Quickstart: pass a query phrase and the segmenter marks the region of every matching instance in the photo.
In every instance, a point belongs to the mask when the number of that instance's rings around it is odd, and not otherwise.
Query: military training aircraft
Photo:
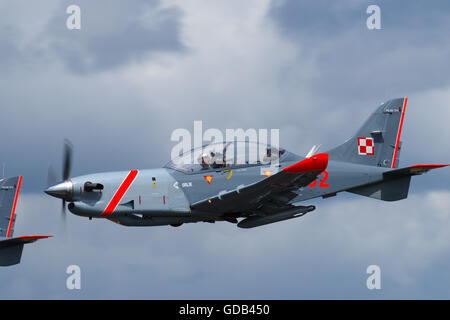
[[[73,214],[90,218],[104,218],[125,226],[159,226],[164,225],[179,226],[184,223],[226,221],[234,223],[243,228],[251,228],[302,216],[316,209],[311,205],[302,206],[297,203],[319,197],[328,198],[344,191],[385,201],[394,201],[407,198],[411,177],[449,164],[421,164],[399,168],[399,158],[401,147],[400,139],[405,113],[407,98],[397,98],[381,104],[354,136],[341,145],[324,153],[317,154],[317,146],[313,148],[305,158],[283,149],[246,141],[229,141],[222,143],[215,143],[183,153],[162,168],[99,173],[69,178],[72,149],[70,144],[66,142],[62,181],[46,189],[45,193],[63,200],[63,209],[68,201],[68,208]],[[255,150],[264,157],[254,157]]]
[[[24,244],[34,242],[40,239],[49,237],[51,236],[39,235],[29,235],[17,237],[13,237],[15,223],[17,216],[15,212],[22,180],[22,176],[17,177],[0,179],[0,266],[8,266],[20,263],[23,248]]]

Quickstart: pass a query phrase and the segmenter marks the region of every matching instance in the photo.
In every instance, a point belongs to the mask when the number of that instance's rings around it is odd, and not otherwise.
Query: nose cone
[[[68,200],[72,195],[73,185],[71,181],[65,181],[63,182],[50,187],[44,191],[46,193],[54,197],[63,199]]]

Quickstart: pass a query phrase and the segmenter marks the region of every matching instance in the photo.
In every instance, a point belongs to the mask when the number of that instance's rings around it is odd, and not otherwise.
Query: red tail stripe
[[[408,98],[405,97],[404,100],[403,108],[402,109],[402,113],[399,126],[396,142],[395,147],[394,154],[392,162],[392,168],[395,168],[396,159],[399,145],[401,134],[404,118],[406,106]]]
[[[12,226],[14,222],[15,211],[18,198],[19,191],[21,186],[22,176],[20,176],[18,182],[16,189],[16,190],[13,207],[12,210],[8,227],[8,229],[6,237],[9,238],[11,233]]]
[[[113,213],[113,212],[116,208],[127,191],[135,179],[138,174],[138,170],[131,170],[116,192],[104,211],[101,215],[102,216],[107,216]]]

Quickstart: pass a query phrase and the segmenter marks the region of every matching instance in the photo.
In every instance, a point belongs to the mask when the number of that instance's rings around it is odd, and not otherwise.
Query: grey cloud
[[[79,1],[75,4],[81,8],[81,30],[69,30],[66,26],[66,21],[70,15],[66,13],[66,8],[74,3],[70,1],[52,3],[53,7],[47,3],[49,12],[39,18],[47,20],[44,28],[35,30],[19,27],[22,33],[35,33],[32,38],[20,46],[20,55],[15,54],[16,57],[22,55],[18,62],[29,62],[30,59],[39,60],[43,63],[54,61],[59,62],[68,67],[70,71],[78,74],[98,72],[114,69],[135,62],[142,60],[149,55],[162,52],[184,52],[184,47],[180,40],[180,18],[183,14],[175,7],[160,7],[160,0],[144,1],[109,1],[105,3],[86,1]],[[24,35],[19,32],[14,33],[16,26],[9,24],[8,29],[1,32],[8,36],[2,42],[10,49],[18,48],[17,41],[5,41],[10,40],[19,40],[17,34]],[[9,12],[7,7],[4,12]],[[10,8],[11,12],[16,12]]]
[[[116,2],[108,2],[107,7],[103,4],[92,5],[92,1],[81,1],[79,5],[82,13],[82,30],[69,30],[65,28],[65,20],[67,16],[62,14],[55,18],[49,24],[44,37],[50,38],[48,50],[61,58],[71,71],[81,73],[100,71],[118,67],[131,62],[136,62],[151,53],[158,52],[182,51],[183,47],[179,38],[179,20],[182,13],[175,8],[158,8],[159,1],[144,2],[138,1],[124,3]],[[145,23],[146,11],[154,11],[153,17],[158,17],[158,22]],[[110,28],[103,28],[101,33],[94,29],[101,23],[110,26]]]
[[[365,12],[369,5],[377,4],[381,9],[382,27],[391,31],[408,31],[415,30],[409,36],[420,34],[424,30],[428,33],[433,33],[437,38],[422,37],[418,40],[430,43],[445,39],[445,34],[440,31],[447,26],[449,3],[443,0],[428,1],[424,0],[414,1],[400,0],[396,1],[382,0],[376,2],[365,0],[346,0],[338,2],[332,2],[325,0],[319,0],[312,3],[305,1],[288,1],[273,1],[268,16],[274,19],[282,29],[284,34],[292,35],[310,35],[313,41],[322,41],[328,38],[333,38],[351,29],[366,28],[366,21],[369,15]],[[397,39],[401,42],[405,39]]]
[[[0,65],[3,72],[7,71],[15,63],[19,56],[20,52],[16,45],[14,41],[14,31],[10,28],[6,28],[1,31],[0,36],[1,34],[0,41]]]
[[[312,4],[300,1],[286,1],[277,6],[273,6],[269,14],[286,36],[300,45],[307,54],[313,56],[320,73],[313,84],[316,90],[321,90],[334,99],[341,99],[345,96],[350,103],[363,97],[376,97],[386,99],[391,97],[436,87],[447,87],[450,83],[443,70],[448,70],[447,58],[450,48],[445,31],[449,26],[449,5],[447,1],[417,1],[413,3],[406,1],[381,1],[377,2],[381,9],[382,30],[369,31],[366,26],[366,8],[373,2],[367,1],[349,1],[334,3],[327,1],[319,1]]]

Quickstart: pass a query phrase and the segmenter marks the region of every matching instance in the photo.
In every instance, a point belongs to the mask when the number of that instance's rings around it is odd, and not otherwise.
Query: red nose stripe
[[[127,191],[137,176],[138,174],[138,170],[131,170],[116,192],[104,211],[101,215],[102,216],[107,216],[113,213],[113,212],[116,208]]]
[[[329,154],[321,153],[301,161],[283,169],[282,171],[293,173],[299,173],[319,171],[320,172],[324,171],[327,167],[328,163],[328,155]]]

